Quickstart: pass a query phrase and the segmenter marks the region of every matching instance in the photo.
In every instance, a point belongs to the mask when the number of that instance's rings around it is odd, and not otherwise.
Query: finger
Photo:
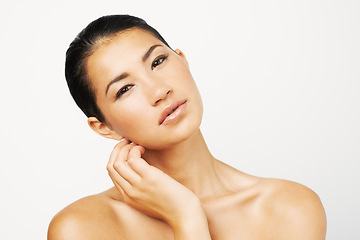
[[[121,149],[125,146],[130,143],[129,140],[125,139],[123,140],[122,140],[114,146],[114,148],[110,156],[109,161],[107,165],[107,169],[112,168],[114,162],[115,162],[117,154],[118,154]]]
[[[149,175],[149,171],[151,171],[151,167],[144,159],[140,158],[130,158],[128,161],[129,166],[133,169],[133,171],[137,173],[140,177],[145,177],[148,173]]]
[[[130,183],[123,178],[114,168],[113,166],[109,167],[108,166],[108,171],[109,175],[115,186],[118,190],[123,189],[125,191],[130,191],[128,190],[132,187]]]
[[[115,169],[108,169],[108,173],[115,186],[120,191],[121,188],[124,191],[130,191],[128,190],[132,187],[131,184],[122,177],[120,176],[118,172],[115,171]]]
[[[119,148],[120,149],[126,145],[131,143],[128,139],[124,138],[122,139],[116,144],[114,148]]]
[[[110,177],[114,184],[119,190],[120,192],[120,189],[129,189],[129,187],[131,187],[130,183],[129,183],[119,175],[119,174],[114,168],[114,164],[116,161],[120,151],[126,146],[130,143],[126,138],[125,140],[123,140],[117,144],[115,146],[110,156],[109,161],[107,165],[107,169]]]
[[[116,188],[120,193],[123,197],[125,193],[124,194],[124,189],[122,188],[120,184],[118,184],[116,180],[115,181],[110,173],[109,174],[109,175],[113,183]]]
[[[129,141],[125,139],[126,140],[124,140],[120,142],[115,145],[113,150],[110,155],[108,163],[106,169],[107,167],[108,172],[114,171],[113,166],[117,156],[121,148],[130,143],[129,142]]]
[[[132,148],[131,149],[128,156],[128,160],[132,158],[141,158],[141,155],[144,153],[145,149],[145,148],[139,145],[137,145]]]
[[[131,144],[127,144],[129,145],[124,146],[119,152],[114,163],[113,164],[113,168],[120,176],[131,184],[133,184],[138,181],[140,180],[140,176],[134,171],[131,168],[128,164],[128,162],[127,162],[130,150],[135,146]]]
[[[136,146],[138,146],[141,153],[142,154],[144,154],[145,150],[145,147],[138,145]]]

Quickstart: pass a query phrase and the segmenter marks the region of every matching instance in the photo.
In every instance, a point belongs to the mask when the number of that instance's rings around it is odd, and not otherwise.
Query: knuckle
[[[130,198],[134,200],[139,199],[139,193],[136,189],[132,188],[131,188],[127,190],[126,193],[128,196]]]
[[[146,177],[146,182],[147,180],[148,184],[153,185],[157,183],[158,182],[158,178],[160,178],[155,174],[148,174]]]
[[[110,171],[108,172],[112,171],[113,167],[111,163],[108,163],[106,166],[107,171]]]
[[[121,162],[117,161],[114,163],[113,162],[113,167],[116,171],[117,170],[121,169],[121,164],[122,166]]]

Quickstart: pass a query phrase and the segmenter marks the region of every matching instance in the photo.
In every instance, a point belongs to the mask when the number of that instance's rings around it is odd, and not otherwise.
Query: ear
[[[175,51],[179,56],[183,58],[187,65],[189,66],[189,65],[184,53],[179,49],[176,49]]]
[[[119,140],[123,139],[123,137],[116,132],[109,128],[107,124],[101,122],[95,117],[89,117],[88,120],[88,124],[91,128],[91,129],[97,133],[102,136],[110,139]]]

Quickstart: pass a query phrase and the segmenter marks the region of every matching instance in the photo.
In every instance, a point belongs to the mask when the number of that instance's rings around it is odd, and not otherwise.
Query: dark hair
[[[160,34],[155,29],[150,26],[142,19],[137,17],[126,15],[110,15],[101,17],[91,23],[77,35],[70,45],[66,53],[65,72],[66,80],[71,94],[79,108],[84,112],[87,117],[95,117],[102,122],[106,122],[104,117],[96,102],[95,90],[92,87],[91,82],[87,73],[86,64],[88,57],[92,55],[96,47],[102,39],[112,37],[122,31],[133,28],[137,28],[145,30],[153,34],[157,38],[169,47],[170,47]]]

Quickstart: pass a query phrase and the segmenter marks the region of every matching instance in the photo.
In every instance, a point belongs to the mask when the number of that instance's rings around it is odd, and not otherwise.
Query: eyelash
[[[116,94],[115,98],[117,99],[119,98],[125,93],[133,87],[133,85],[127,85],[123,87],[116,93]]]
[[[152,70],[158,66],[159,65],[163,63],[163,61],[165,61],[167,59],[168,55],[162,55],[158,57],[152,62],[151,68]]]
[[[167,59],[168,55],[162,55],[158,57],[152,62],[151,68],[152,70],[163,63],[166,59]],[[123,87],[116,93],[116,94],[115,98],[117,99],[119,98],[125,93],[133,87],[133,85],[127,85]]]

